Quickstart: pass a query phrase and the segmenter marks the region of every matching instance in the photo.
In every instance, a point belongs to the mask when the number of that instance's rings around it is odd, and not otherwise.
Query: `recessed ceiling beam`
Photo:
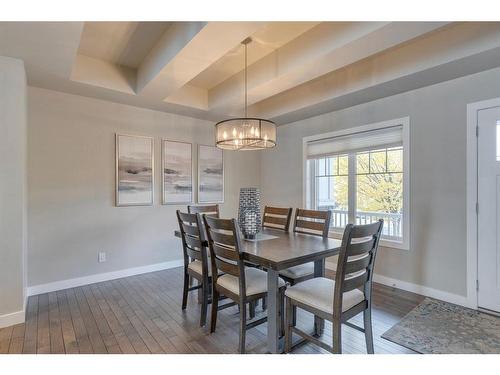
[[[379,97],[393,95],[397,91],[382,92],[380,88],[390,83],[392,88],[400,87],[400,92],[406,91],[457,77],[500,66],[500,60],[491,58],[490,51],[500,50],[500,23],[458,23],[409,43],[373,56],[330,73],[249,107],[249,112],[272,119],[286,118],[286,114],[293,113],[313,107],[317,107],[355,95],[364,102],[376,99],[376,96],[362,96],[371,88],[379,87]],[[349,101],[348,106],[360,104],[360,102]],[[419,74],[427,71],[427,75]]]
[[[137,93],[162,100],[170,96],[227,53],[244,39],[265,25],[265,22],[176,22],[167,30],[156,45],[139,66],[137,77]]]
[[[419,36],[444,26],[447,22],[418,22],[412,23],[392,22],[325,22],[315,27],[252,65],[248,69],[248,104],[256,103],[323,75],[415,38]],[[209,91],[209,108],[218,112],[235,113],[241,106],[241,91],[242,73],[238,73]]]

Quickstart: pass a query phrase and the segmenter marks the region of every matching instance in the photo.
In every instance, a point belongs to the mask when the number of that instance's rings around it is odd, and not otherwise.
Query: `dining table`
[[[267,270],[268,301],[267,306],[268,311],[267,328],[267,352],[272,353],[281,353],[284,348],[284,339],[280,336],[279,295],[279,272],[288,268],[308,263],[314,263],[314,277],[324,277],[325,269],[325,258],[336,255],[340,252],[341,240],[313,235],[283,231],[275,229],[263,228],[257,235],[255,239],[242,239],[241,250],[244,260],[259,266]],[[323,328],[324,322],[320,317],[314,317],[314,333],[319,334]],[[176,229],[175,236],[180,237],[180,232]]]

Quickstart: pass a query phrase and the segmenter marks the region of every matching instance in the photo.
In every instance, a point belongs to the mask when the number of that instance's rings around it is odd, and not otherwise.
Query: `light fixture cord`
[[[247,44],[249,43],[245,43],[245,118],[247,118]]]

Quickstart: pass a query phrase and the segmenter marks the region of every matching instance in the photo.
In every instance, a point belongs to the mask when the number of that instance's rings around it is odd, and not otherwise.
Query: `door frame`
[[[478,216],[477,212],[478,192],[478,139],[477,135],[478,115],[479,111],[496,107],[500,107],[500,98],[486,100],[467,104],[467,135],[466,168],[466,227],[467,267],[467,276],[466,280],[467,288],[467,299],[468,307],[478,310],[478,292],[477,288],[478,274]]]

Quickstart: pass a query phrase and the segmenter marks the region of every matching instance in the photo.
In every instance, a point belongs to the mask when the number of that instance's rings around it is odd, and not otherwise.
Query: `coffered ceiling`
[[[244,50],[240,42],[249,37],[253,38],[248,47],[248,92],[249,114],[273,119],[281,124],[357,104],[500,66],[500,23],[396,22],[72,22],[14,23],[0,22],[0,55],[24,59],[30,85],[122,103],[216,121],[243,113]]]

